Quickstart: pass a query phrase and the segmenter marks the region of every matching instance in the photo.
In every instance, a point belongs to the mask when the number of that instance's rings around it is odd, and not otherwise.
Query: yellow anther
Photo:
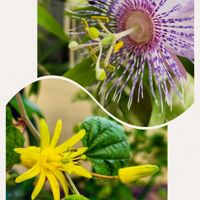
[[[116,53],[124,46],[124,42],[122,41],[120,41],[116,43],[114,47],[114,53]]]
[[[107,66],[107,68],[108,70],[113,72],[114,70],[115,72],[116,67],[110,64]]]
[[[114,72],[116,68],[116,67],[110,64],[106,66],[105,66],[104,62],[101,62],[100,64],[102,67],[103,68],[107,70],[108,71]]]
[[[84,19],[82,19],[82,23],[83,23],[85,29],[89,28],[88,22]]]
[[[96,54],[94,53],[92,53],[91,56],[94,62],[96,62],[97,58],[98,58]],[[89,48],[88,46],[89,51],[92,52],[93,50],[94,49],[90,46]]]
[[[110,21],[108,17],[106,16],[92,16],[91,18],[95,20],[100,20],[104,23],[108,23]]]

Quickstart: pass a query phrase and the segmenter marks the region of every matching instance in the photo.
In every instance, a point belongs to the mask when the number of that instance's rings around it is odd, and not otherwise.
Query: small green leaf
[[[61,200],[89,200],[89,199],[81,195],[70,195],[66,197]]]
[[[86,153],[87,158],[90,160],[94,168],[95,172],[102,174],[109,175],[117,175],[119,169],[127,165],[130,157],[130,148],[126,136],[122,127],[114,122],[105,118],[97,117],[92,117],[87,119],[82,123],[81,128],[86,130],[86,135],[82,141],[84,146],[88,147],[88,151]]]
[[[11,117],[11,113],[9,110],[9,108],[7,108],[6,125],[6,170],[8,171],[14,164],[19,163],[19,156],[18,154],[14,152],[14,148],[19,147],[23,147],[24,142],[24,138],[22,134],[12,123]]]
[[[87,59],[73,67],[73,68],[66,73],[65,73],[64,77],[71,79],[80,84],[84,87],[88,86],[92,84],[96,81],[95,71],[93,67],[91,66],[92,64],[92,59],[90,58],[88,59]]]
[[[39,4],[38,7],[38,24],[43,28],[53,34],[66,41],[67,40],[67,36],[60,24],[55,20],[53,16],[51,16],[47,10]]]

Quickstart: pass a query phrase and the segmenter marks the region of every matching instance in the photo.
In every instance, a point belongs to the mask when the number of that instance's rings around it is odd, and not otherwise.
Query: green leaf
[[[12,113],[9,107],[7,107],[6,110],[6,125],[10,125],[12,122]]]
[[[87,119],[81,124],[81,128],[86,130],[86,135],[82,141],[84,146],[88,147],[88,151],[86,153],[87,158],[90,160],[93,166],[96,173],[107,175],[117,175],[119,169],[127,165],[130,157],[130,148],[126,136],[122,127],[116,123],[112,121],[105,118],[97,117],[92,117]]]
[[[68,196],[62,199],[63,200],[89,200],[89,199],[81,195],[71,195],[69,196]]]
[[[6,170],[8,171],[14,164],[19,163],[19,156],[18,154],[14,152],[14,148],[21,147],[23,147],[24,142],[24,138],[21,132],[12,124],[11,115],[11,110],[10,112],[8,107],[7,109],[6,124]]]
[[[33,117],[33,114],[35,114],[39,116],[39,117],[43,117],[43,115],[39,108],[38,108],[36,104],[33,103],[28,99],[23,96],[22,95],[22,100],[24,104],[28,117],[31,118]],[[11,106],[12,107],[19,113],[19,109],[18,104],[15,97],[14,98],[13,97],[9,103]]]
[[[37,95],[39,93],[40,87],[40,82],[38,81],[33,83],[32,83],[30,87],[30,89],[28,93],[28,96],[35,95]]]
[[[53,16],[51,16],[47,10],[39,4],[38,7],[38,24],[43,28],[51,33],[55,35],[61,39],[65,40],[65,41],[67,40],[67,36],[62,27],[55,19]]]
[[[86,59],[80,63],[75,66],[70,70],[66,73],[65,73],[64,77],[68,78],[75,81],[76,82],[80,84],[84,87],[88,86],[92,84],[96,81],[95,71],[93,67],[91,66],[92,64],[92,59],[90,58],[88,59]]]

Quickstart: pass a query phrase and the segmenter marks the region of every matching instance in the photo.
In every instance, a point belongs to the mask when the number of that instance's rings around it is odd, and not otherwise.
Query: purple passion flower
[[[112,94],[114,101],[119,101],[121,96],[127,85],[129,85],[128,90],[129,98],[128,105],[129,109],[132,104],[135,92],[139,103],[140,98],[144,98],[143,92],[144,78],[145,71],[148,71],[148,82],[151,93],[157,103],[160,102],[161,108],[165,100],[168,105],[172,105],[172,92],[175,92],[183,103],[183,96],[182,94],[183,86],[187,79],[187,72],[177,56],[185,57],[193,61],[194,59],[194,33],[193,0],[114,0],[90,0],[89,3],[93,9],[78,11],[79,14],[87,14],[87,17],[83,20],[86,32],[89,36],[91,40],[84,45],[79,45],[74,40],[71,45],[71,49],[76,50],[83,47],[89,47],[91,56],[96,57],[96,75],[98,80],[101,80],[100,91],[106,90],[106,98]]]

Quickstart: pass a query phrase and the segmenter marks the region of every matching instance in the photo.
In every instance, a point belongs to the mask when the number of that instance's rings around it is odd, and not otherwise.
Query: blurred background
[[[167,127],[155,130],[146,131],[131,129],[124,126],[124,128],[132,153],[130,163],[130,165],[136,165],[149,163],[158,165],[161,169],[160,172],[149,178],[142,179],[127,185],[120,183],[117,181],[90,180],[77,177],[72,177],[75,183],[81,193],[91,200],[167,200]],[[20,92],[28,114],[33,124],[37,127],[39,117],[45,117],[49,126],[51,133],[53,132],[57,119],[62,119],[63,123],[62,137],[60,143],[76,133],[77,127],[87,118],[91,116],[100,116],[110,119],[110,117],[106,115],[86,93],[81,90],[75,85],[70,82],[56,78],[45,78],[26,87]],[[29,200],[34,186],[34,180],[27,181],[17,185],[13,182],[19,172],[25,170],[19,165],[15,165],[15,167],[7,168],[7,199],[20,200]],[[19,119],[19,114],[15,98],[13,98],[7,106],[11,111],[16,124]],[[50,192],[43,190],[36,200],[49,200],[53,199]],[[26,139],[26,144],[32,145],[36,143],[31,135],[29,130],[27,130],[23,133]],[[48,184],[46,188],[48,191]],[[22,132],[22,128],[18,127],[21,130]]]

